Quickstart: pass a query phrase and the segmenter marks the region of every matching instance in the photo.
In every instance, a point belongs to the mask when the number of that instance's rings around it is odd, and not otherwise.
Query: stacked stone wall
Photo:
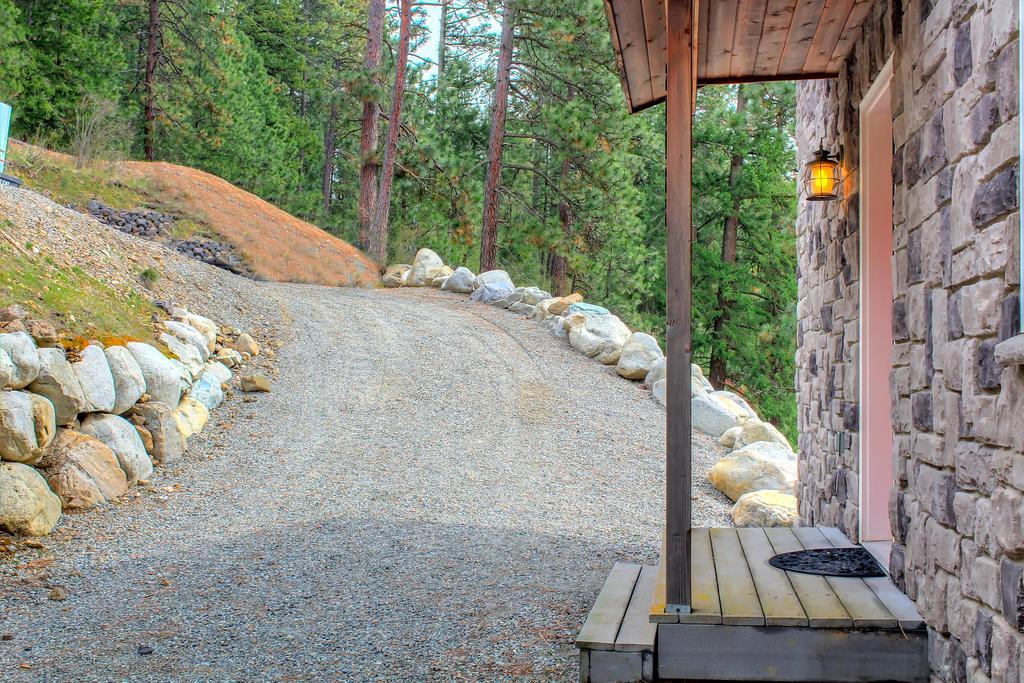
[[[798,219],[799,291],[798,363],[800,510],[804,524],[837,525],[855,539],[859,533],[859,286],[860,247],[858,186],[859,103],[887,60],[893,58],[894,174],[892,417],[896,482],[889,498],[894,544],[891,563],[893,578],[916,602],[933,632],[930,648],[935,681],[1020,681],[1024,675],[1024,369],[999,347],[1020,332],[1019,287],[1017,0],[879,0],[839,79],[801,82],[798,92],[798,149],[803,160],[823,141],[827,148],[842,148],[846,183],[843,201],[800,204]]]

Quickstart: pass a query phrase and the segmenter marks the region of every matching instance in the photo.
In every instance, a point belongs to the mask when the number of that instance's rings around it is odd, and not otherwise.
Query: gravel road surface
[[[0,679],[14,681],[425,681],[576,680],[574,637],[614,561],[655,563],[661,535],[664,413],[640,387],[576,352],[536,322],[434,290],[364,290],[253,283],[256,298],[282,312],[282,341],[274,391],[248,403],[235,394],[191,443],[184,463],[161,471],[139,497],[107,509],[67,517],[43,548],[19,550],[0,575]],[[728,502],[705,482],[706,471],[723,452],[712,440],[695,436],[695,523],[728,526]],[[54,586],[67,590],[63,602],[48,599]]]

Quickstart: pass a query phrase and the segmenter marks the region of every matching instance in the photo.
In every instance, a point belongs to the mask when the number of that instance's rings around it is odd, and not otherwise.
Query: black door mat
[[[884,577],[886,574],[870,552],[862,547],[850,547],[803,550],[776,555],[769,560],[770,565],[786,571],[827,576],[868,578],[873,577]]]

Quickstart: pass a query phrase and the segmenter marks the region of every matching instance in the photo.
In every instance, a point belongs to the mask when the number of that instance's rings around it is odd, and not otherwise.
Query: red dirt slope
[[[195,169],[162,162],[126,162],[124,166],[148,180],[164,198],[174,202],[190,213],[203,217],[211,228],[238,249],[257,275],[270,280],[321,284],[325,285],[371,287],[379,284],[379,267],[365,254],[350,244],[327,233],[316,226],[301,220],[214,175]]]

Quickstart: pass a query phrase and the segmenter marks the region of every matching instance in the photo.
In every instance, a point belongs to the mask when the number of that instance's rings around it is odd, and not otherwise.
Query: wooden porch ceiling
[[[871,8],[874,0],[701,0],[699,4],[697,73],[699,84],[708,84],[835,77],[850,51]],[[612,41],[628,106],[634,112],[664,101],[666,94],[666,0],[605,0]]]

